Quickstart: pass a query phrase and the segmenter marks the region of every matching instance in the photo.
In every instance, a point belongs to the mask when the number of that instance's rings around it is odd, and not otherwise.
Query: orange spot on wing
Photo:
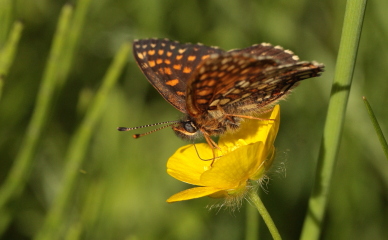
[[[183,72],[186,73],[190,73],[191,72],[191,68],[187,67],[184,67]]]
[[[155,61],[151,60],[153,61],[148,61],[148,64],[151,66],[149,67],[154,67],[156,65]]]
[[[171,75],[172,73],[171,69],[169,67],[165,67],[164,70],[165,74]]]
[[[188,57],[188,61],[194,61],[196,58],[197,57],[193,55]]]
[[[178,64],[174,65],[173,64],[173,68],[177,70],[181,70],[182,65]]]
[[[185,93],[181,91],[177,91],[176,93],[181,96],[185,96]]]
[[[171,57],[172,53],[173,52],[168,51],[167,54],[168,57]]]
[[[158,54],[161,55],[165,52],[163,51],[165,50],[161,49],[159,51],[158,49]]]
[[[165,83],[170,86],[174,86],[178,84],[179,82],[179,80],[177,79],[174,79],[170,80],[166,82]]]
[[[148,55],[154,55],[155,54],[155,50],[149,50],[148,53]]]
[[[204,55],[204,57],[203,55],[201,59],[203,60],[208,58],[210,56],[208,55]]]
[[[158,64],[160,64],[164,61],[161,59],[157,59],[156,62]]]
[[[165,59],[164,62],[166,64],[171,64],[171,61],[169,59]]]
[[[176,58],[176,60],[178,60],[182,59],[183,55],[177,55]]]

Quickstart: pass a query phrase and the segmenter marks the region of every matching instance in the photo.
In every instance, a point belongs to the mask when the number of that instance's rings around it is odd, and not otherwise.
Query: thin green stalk
[[[35,150],[45,124],[48,112],[52,104],[52,100],[57,78],[56,77],[60,66],[61,54],[63,50],[63,40],[68,28],[69,22],[72,12],[72,8],[69,6],[65,6],[62,10],[56,34],[55,35],[52,47],[39,91],[37,95],[37,99],[31,120],[27,128],[26,133],[17,156],[11,169],[0,190],[0,212],[5,208],[7,203],[12,199],[18,196],[24,187],[29,175]]]
[[[0,52],[0,76],[3,77],[7,75],[8,75],[9,69],[13,62],[14,58],[17,48],[21,35],[23,28],[23,24],[18,21],[13,24],[13,25],[12,29],[8,38]]]
[[[247,205],[246,208],[246,224],[245,239],[248,240],[257,240],[259,235],[259,215],[257,211],[253,206]]]
[[[126,43],[121,48],[115,58],[106,75],[100,88],[86,113],[85,118],[72,138],[65,158],[66,163],[64,174],[64,180],[63,185],[53,203],[44,222],[44,224],[41,230],[35,238],[35,239],[44,240],[58,239],[60,235],[61,226],[63,226],[66,208],[70,202],[72,192],[75,187],[76,181],[83,161],[87,151],[89,142],[98,120],[103,112],[106,100],[109,92],[116,82],[125,65],[130,49],[130,44]]]
[[[336,68],[325,126],[318,161],[317,171],[312,194],[309,201],[309,204],[302,232],[301,239],[308,240],[319,239],[322,230],[322,226],[334,165],[338,152],[343,126],[348,98],[350,90],[362,26],[366,4],[366,0],[348,0],[347,2],[341,39]]]
[[[256,207],[262,217],[268,228],[274,240],[281,240],[281,237],[271,217],[260,198],[257,193],[257,192],[252,190],[252,191],[249,192],[249,195],[250,199],[252,202]]]
[[[0,77],[0,101],[1,99],[3,90],[4,82],[4,78],[1,74]]]
[[[13,4],[14,4],[13,0],[0,0],[0,47],[1,49],[6,40],[8,36],[8,32],[12,22],[13,22],[13,11],[14,7]]]
[[[76,5],[71,23],[71,27],[67,36],[66,43],[66,47],[67,51],[63,54],[63,63],[61,68],[59,84],[60,86],[64,84],[64,81],[67,77],[69,71],[73,62],[74,55],[77,49],[81,33],[84,28],[84,24],[89,8],[91,0],[77,0]]]
[[[369,115],[376,132],[377,135],[386,157],[388,160],[388,145],[386,140],[382,131],[375,115],[372,109],[372,108],[366,98],[367,97],[363,97],[363,100],[367,109]]]

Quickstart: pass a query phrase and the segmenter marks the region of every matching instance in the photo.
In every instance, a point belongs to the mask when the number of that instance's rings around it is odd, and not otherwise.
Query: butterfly
[[[201,44],[181,43],[167,39],[144,39],[133,41],[133,53],[138,65],[148,80],[163,97],[168,102],[185,115],[181,120],[159,123],[163,124],[170,124],[163,127],[171,126],[175,133],[183,139],[192,139],[203,136],[211,147],[218,147],[210,137],[222,134],[233,129],[238,129],[241,120],[270,110],[272,106],[287,95],[301,80],[319,76],[324,70],[324,65],[314,61],[310,62],[302,61],[291,51],[266,43],[257,44],[244,49],[236,49],[228,51],[221,50],[220,48]],[[119,127],[120,132],[139,128],[130,128]],[[151,133],[159,129],[143,134],[134,134],[135,138]],[[154,126],[147,125],[141,127]]]

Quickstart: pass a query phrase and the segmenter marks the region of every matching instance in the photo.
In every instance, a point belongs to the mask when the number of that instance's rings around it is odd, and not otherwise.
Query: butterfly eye
[[[188,122],[184,122],[183,125],[184,129],[188,132],[190,133],[194,133],[197,132],[197,128],[196,127],[192,121],[186,121]]]

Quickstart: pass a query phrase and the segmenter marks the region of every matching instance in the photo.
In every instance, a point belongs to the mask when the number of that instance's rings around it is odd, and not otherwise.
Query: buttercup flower
[[[169,159],[167,163],[167,172],[173,177],[181,181],[198,186],[178,193],[170,197],[167,202],[173,202],[187,200],[207,196],[217,198],[222,197],[228,199],[241,199],[247,191],[250,185],[249,180],[257,181],[264,177],[266,172],[271,166],[274,156],[274,142],[279,128],[280,118],[280,108],[277,104],[271,112],[260,117],[268,120],[255,120],[247,119],[243,121],[238,131],[226,134],[220,137],[218,143],[220,150],[216,150],[218,158],[213,161],[213,153],[209,145],[204,143],[187,145],[178,149]]]

